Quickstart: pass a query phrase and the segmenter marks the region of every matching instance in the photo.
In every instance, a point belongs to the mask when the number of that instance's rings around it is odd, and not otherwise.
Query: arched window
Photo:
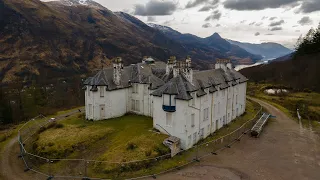
[[[171,95],[165,94],[163,96],[163,110],[167,112],[175,112],[176,110],[176,102],[175,95]]]

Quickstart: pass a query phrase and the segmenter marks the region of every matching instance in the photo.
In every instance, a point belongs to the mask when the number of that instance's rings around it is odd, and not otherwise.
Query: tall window
[[[138,84],[135,84],[135,82],[132,86],[132,93],[138,93]]]
[[[220,115],[220,102],[218,102],[218,112]]]
[[[92,114],[92,104],[89,104],[89,116],[93,115]]]
[[[99,90],[100,88],[100,97],[104,97],[104,87],[100,87]]]
[[[208,114],[209,108],[206,108],[205,110],[204,108],[203,121],[207,121],[209,118],[208,116],[209,112]]]
[[[238,95],[236,95],[236,106],[238,102]]]
[[[139,112],[140,110],[140,101],[138,100],[133,100],[132,98],[131,103],[131,110],[134,111]]]
[[[191,127],[195,127],[195,114],[191,114]]]
[[[87,89],[88,93],[89,98],[90,96],[90,88]]]
[[[208,125],[207,128],[207,134],[211,133],[210,132],[210,125]]]
[[[135,100],[132,99],[131,102],[131,107],[132,111],[135,111]]]
[[[214,104],[214,109],[213,110],[215,116],[216,113],[216,109],[217,111],[216,104]]]
[[[138,113],[140,110],[140,101],[138,100],[136,100],[136,104],[135,109]]]
[[[172,126],[172,113],[166,113],[166,125],[168,126]]]
[[[188,137],[188,142],[189,146],[193,144],[191,144],[192,142],[191,138],[192,138],[190,134]]]

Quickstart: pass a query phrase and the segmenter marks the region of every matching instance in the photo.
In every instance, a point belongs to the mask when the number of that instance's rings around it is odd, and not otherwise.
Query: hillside
[[[230,42],[230,43],[238,46],[253,54],[257,54],[262,55],[264,60],[272,59],[284,56],[289,54],[293,52],[293,51],[285,47],[280,44],[274,43],[270,43],[254,44],[241,42],[230,40],[227,41]]]
[[[307,89],[315,91],[320,92],[320,83],[319,79],[320,75],[320,71],[318,69],[320,66],[320,52],[317,53],[301,56],[296,57],[290,60],[277,62],[272,62],[266,65],[261,65],[249,68],[242,69],[240,72],[252,81],[255,82],[261,82],[281,84],[294,88],[301,91]]]
[[[254,57],[249,53],[243,54],[236,52],[231,53],[218,48],[214,48],[200,44],[196,46],[181,42],[168,37],[160,31],[151,27],[134,17],[125,13],[115,13],[93,1],[64,0],[44,3],[38,0],[0,0],[0,40],[1,44],[0,49],[0,83],[10,83],[14,81],[44,81],[61,77],[66,77],[85,74],[89,74],[103,67],[111,64],[110,60],[116,56],[120,56],[123,58],[125,65],[140,62],[143,56],[147,55],[152,56],[157,60],[166,61],[169,56],[175,55],[179,59],[185,58],[188,54],[192,58],[196,68],[201,69],[205,69],[218,58],[227,58],[232,57],[235,63],[247,62],[251,62],[260,58]]]
[[[149,23],[148,25],[160,31],[165,34],[168,38],[172,39],[181,43],[188,47],[195,49],[204,49],[217,51],[221,52],[226,55],[228,59],[232,60],[234,64],[251,64],[263,58],[261,55],[259,55],[253,54],[243,49],[236,45],[234,45],[230,43],[224,39],[217,33],[215,33],[210,36],[205,38],[201,38],[197,36],[190,34],[183,34],[177,31],[172,29],[172,28],[160,25]]]
[[[254,82],[263,82],[280,84],[285,85],[300,91],[310,90],[320,92],[320,80],[319,82],[320,73],[319,69],[320,65],[320,23],[317,30],[311,29],[305,37],[299,39],[297,48],[295,53],[291,57],[286,56],[284,59],[288,59],[290,60],[283,61],[279,60],[266,65],[262,65],[241,70],[241,73],[247,77]]]

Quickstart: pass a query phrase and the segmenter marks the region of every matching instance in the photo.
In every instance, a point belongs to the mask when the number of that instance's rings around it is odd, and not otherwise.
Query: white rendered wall
[[[93,92],[91,91],[90,90],[91,86],[88,86],[86,92],[86,118],[90,120],[101,120],[113,118],[123,116],[127,111],[127,107],[128,89],[121,89],[113,91],[107,91],[106,92],[105,87],[102,86],[98,87],[98,91],[97,92]],[[104,118],[103,116],[100,108],[101,104],[105,106],[104,113]],[[93,105],[92,106],[91,115],[89,115],[90,110],[89,109],[89,104]],[[100,95],[100,91],[102,90],[104,91],[104,95],[102,98]],[[88,96],[88,90],[90,92],[90,96]]]
[[[226,89],[215,92],[208,95],[203,96],[199,97],[195,97],[195,103],[193,107],[192,100],[188,101],[178,100],[176,102],[176,112],[172,112],[172,125],[168,126],[166,123],[166,112],[162,109],[163,101],[162,97],[153,97],[154,101],[153,110],[153,120],[154,128],[158,129],[163,133],[172,135],[180,138],[181,144],[181,148],[186,149],[191,148],[194,144],[200,140],[201,129],[205,130],[204,131],[203,138],[205,138],[209,135],[213,133],[218,129],[222,128],[224,124],[223,125],[224,116],[225,118],[226,124],[230,123],[236,116],[235,112],[238,107],[238,116],[244,113],[245,109],[246,95],[246,83],[239,84],[241,85],[232,86]],[[208,120],[204,120],[204,111],[207,107],[209,109],[208,116]],[[194,126],[192,126],[191,119],[193,113],[195,120]],[[238,97],[238,101],[236,104],[235,100],[236,94]],[[196,140],[194,140],[194,135],[196,132]],[[228,106],[228,99],[230,99],[230,102]],[[229,112],[229,118],[227,117]],[[191,136],[191,142],[189,137]],[[216,123],[218,120],[218,124]],[[234,115],[233,112],[234,109]]]

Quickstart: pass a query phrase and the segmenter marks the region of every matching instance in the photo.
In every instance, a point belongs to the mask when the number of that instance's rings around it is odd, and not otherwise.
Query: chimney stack
[[[192,83],[193,79],[193,71],[191,67],[191,63],[192,63],[190,56],[188,56],[185,61],[184,67],[183,68],[183,72],[185,76],[190,83]]]
[[[215,69],[223,69],[225,71],[227,68],[232,69],[232,65],[230,61],[231,60],[227,60],[219,59],[217,61],[216,59]]]
[[[118,57],[114,59],[113,62],[113,69],[114,67],[113,74],[113,80],[114,82],[118,87],[121,83],[121,77],[123,69],[123,67],[122,58],[120,57]]]
[[[173,70],[176,65],[176,57],[175,56],[171,56],[169,60],[168,58],[168,60],[166,68],[166,75],[169,75],[172,70]]]

